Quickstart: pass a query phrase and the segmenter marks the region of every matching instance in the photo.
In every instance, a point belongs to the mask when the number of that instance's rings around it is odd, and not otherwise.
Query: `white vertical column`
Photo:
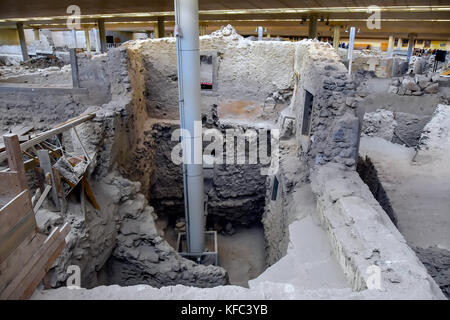
[[[99,35],[99,32],[97,28],[95,28],[93,29],[95,42],[96,53],[100,53],[101,51],[101,47]]]
[[[402,40],[400,37],[398,40],[397,49],[400,50],[402,49]]]
[[[392,57],[394,48],[394,36],[389,36],[389,39],[387,51],[387,57]]]
[[[79,46],[77,45],[76,30],[74,29],[73,28],[71,32],[72,34],[72,48],[76,48],[75,49]]]
[[[351,27],[350,30],[350,34],[348,50],[348,54],[349,68],[348,66],[349,71],[349,75],[351,74],[352,64],[352,57],[354,45],[355,35],[355,27]]]
[[[258,28],[258,40],[261,41],[263,40],[263,28],[264,27],[260,26]]]
[[[408,44],[407,59],[407,60],[409,64],[412,55],[415,44],[416,35],[414,34],[409,34],[408,36],[409,40]]]
[[[91,53],[91,45],[90,38],[89,29],[85,29],[84,31],[85,35],[86,49],[88,53]]]
[[[183,137],[183,167],[185,194],[185,205],[187,228],[187,236],[188,252],[200,258],[205,249],[205,231],[204,198],[203,163],[200,99],[200,68],[198,0],[175,0],[175,17],[176,21],[175,34],[177,41],[178,73],[179,96],[181,127],[187,132]]]

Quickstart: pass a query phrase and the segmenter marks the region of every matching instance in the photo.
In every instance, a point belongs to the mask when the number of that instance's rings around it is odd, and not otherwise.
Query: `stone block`
[[[430,94],[434,94],[439,92],[439,84],[437,83],[431,83],[431,84],[427,86],[424,90],[425,93]]]
[[[391,85],[388,90],[388,92],[390,92],[396,94],[398,93],[399,89],[398,87]]]
[[[407,90],[412,91],[420,91],[420,87],[415,83],[414,79],[406,77],[405,77],[402,82],[402,87],[405,91],[406,92]]]

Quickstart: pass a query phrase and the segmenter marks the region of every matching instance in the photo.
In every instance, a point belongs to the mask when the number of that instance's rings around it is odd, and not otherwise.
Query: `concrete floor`
[[[443,249],[450,250],[450,216],[449,212],[450,204],[450,168],[441,159],[424,164],[411,162],[415,152],[410,148],[389,142],[380,138],[362,137],[360,147],[360,154],[369,156],[377,169],[379,178],[390,200],[398,219],[398,228],[410,245],[425,248],[432,246],[437,246]]]
[[[240,227],[234,227],[236,232],[232,236],[226,235],[218,234],[219,265],[227,270],[229,278],[230,284],[248,288],[248,281],[257,277],[266,269],[265,254],[265,241],[263,228],[259,226],[254,226],[250,228]],[[167,226],[167,222],[160,218],[157,222],[158,227],[164,230],[164,238],[172,247],[176,248],[177,240],[177,234],[174,229]]]
[[[339,265],[330,245],[326,232],[322,229],[318,220],[314,215],[308,215],[292,223],[289,228],[290,232],[290,241],[287,254],[276,263],[270,267],[259,277],[255,280],[251,281],[251,285],[255,286],[265,281],[289,284],[307,290],[322,289],[338,289],[350,287],[340,266]]]
[[[219,265],[226,269],[229,275],[230,284],[248,288],[248,281],[257,277],[264,272],[266,266],[265,259],[265,245],[264,232],[262,227],[254,226],[250,228],[240,227],[235,228],[236,232],[233,236],[218,234]]]

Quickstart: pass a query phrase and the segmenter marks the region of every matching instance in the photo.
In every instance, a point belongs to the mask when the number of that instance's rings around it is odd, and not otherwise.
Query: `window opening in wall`
[[[212,55],[200,55],[200,77],[201,89],[204,90],[212,90],[213,88],[213,62]]]
[[[271,199],[272,201],[276,201],[278,192],[278,187],[279,183],[277,177],[276,178],[275,176],[272,190],[272,194]]]
[[[309,91],[305,90],[305,103],[303,111],[302,133],[304,135],[309,135],[310,133],[310,129],[312,112],[313,100],[313,96]]]

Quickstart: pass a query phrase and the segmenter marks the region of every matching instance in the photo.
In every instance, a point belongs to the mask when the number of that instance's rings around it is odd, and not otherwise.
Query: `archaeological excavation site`
[[[375,6],[355,5],[358,1],[290,1],[207,1],[197,0],[109,2],[105,1],[43,1],[31,9],[19,0],[0,11],[0,289],[0,300],[366,300],[447,300],[450,296],[450,63],[450,4],[433,0],[413,7],[406,1],[372,1]]]

